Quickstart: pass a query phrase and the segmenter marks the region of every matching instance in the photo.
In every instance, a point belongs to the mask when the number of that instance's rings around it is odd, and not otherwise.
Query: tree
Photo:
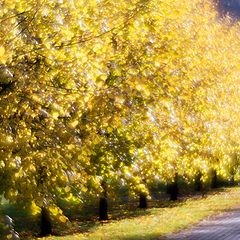
[[[0,19],[0,120],[1,124],[0,133],[0,193],[10,200],[36,204],[47,209],[58,195],[79,197],[83,202],[88,194],[97,195],[104,210],[101,219],[107,218],[107,198],[124,182],[130,191],[140,198],[141,206],[145,207],[150,185],[155,181],[172,182],[174,191],[172,198],[176,199],[178,191],[177,177],[181,176],[191,182],[200,171],[202,183],[209,181],[211,168],[220,175],[222,169],[226,169],[225,159],[234,152],[239,144],[237,137],[239,126],[238,96],[239,92],[239,35],[238,24],[230,26],[225,20],[217,21],[217,15],[211,2],[198,0],[188,1],[174,0],[170,2],[153,0],[128,1],[122,0],[116,2],[91,0],[87,1],[22,1],[18,0],[1,2]]]

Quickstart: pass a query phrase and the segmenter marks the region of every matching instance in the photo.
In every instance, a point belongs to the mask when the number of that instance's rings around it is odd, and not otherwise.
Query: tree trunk
[[[101,185],[103,189],[103,197],[100,197],[99,206],[99,218],[100,222],[102,220],[108,220],[108,208],[107,193],[107,189],[106,182],[103,181]]]
[[[99,203],[99,218],[100,222],[102,220],[108,220],[108,205],[107,198],[103,197],[101,197]]]
[[[202,180],[201,182],[202,173],[199,171],[196,176],[195,178],[195,182],[194,187],[195,191],[202,191]]]
[[[218,187],[217,180],[217,174],[216,170],[213,170],[212,173],[211,188],[217,188]]]
[[[52,227],[51,220],[49,212],[46,207],[41,207],[41,221],[40,226],[41,234],[42,238],[44,236],[52,235]]]
[[[230,183],[231,186],[234,186],[235,182],[235,175],[233,174],[231,174]]]
[[[139,195],[139,208],[144,209],[148,208],[147,207],[147,198],[146,194],[142,193]]]
[[[177,200],[178,196],[179,189],[178,188],[178,176],[179,175],[175,174],[174,181],[168,185],[168,192],[170,196],[170,200],[174,201]]]

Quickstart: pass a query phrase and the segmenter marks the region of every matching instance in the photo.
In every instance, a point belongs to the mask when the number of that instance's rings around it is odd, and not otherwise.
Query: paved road
[[[180,232],[175,234],[170,235],[166,237],[166,240],[240,240],[240,208],[238,208],[218,215],[209,219],[204,220],[202,221],[197,225],[189,229]]]

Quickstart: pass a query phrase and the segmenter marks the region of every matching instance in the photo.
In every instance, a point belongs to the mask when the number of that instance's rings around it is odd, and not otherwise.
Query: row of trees
[[[107,193],[113,194],[122,185],[127,186],[129,193],[140,197],[143,205],[149,193],[149,186],[156,181],[174,183],[180,175],[191,183],[197,179],[201,182],[208,182],[216,172],[226,178],[233,177],[237,172],[239,161],[239,79],[240,67],[239,26],[228,19],[220,20],[211,2],[199,0],[173,0],[169,1],[149,0],[129,0],[109,1],[105,0],[71,1],[58,0],[48,1],[41,0],[35,1],[5,0],[0,3],[0,140],[0,192],[7,200],[23,202],[27,205],[35,204],[44,210],[59,196],[67,198],[76,197],[84,201],[90,196],[99,196],[102,208],[106,209]],[[106,218],[107,214],[103,210],[101,218]]]

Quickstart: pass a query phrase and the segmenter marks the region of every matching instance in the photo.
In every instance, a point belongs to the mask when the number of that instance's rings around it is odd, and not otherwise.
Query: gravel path
[[[227,211],[229,212],[222,213],[216,216],[209,219],[202,220],[200,223],[188,229],[182,231],[178,233],[169,235],[165,238],[163,239],[170,240],[240,240],[240,208],[239,208],[232,210]]]

